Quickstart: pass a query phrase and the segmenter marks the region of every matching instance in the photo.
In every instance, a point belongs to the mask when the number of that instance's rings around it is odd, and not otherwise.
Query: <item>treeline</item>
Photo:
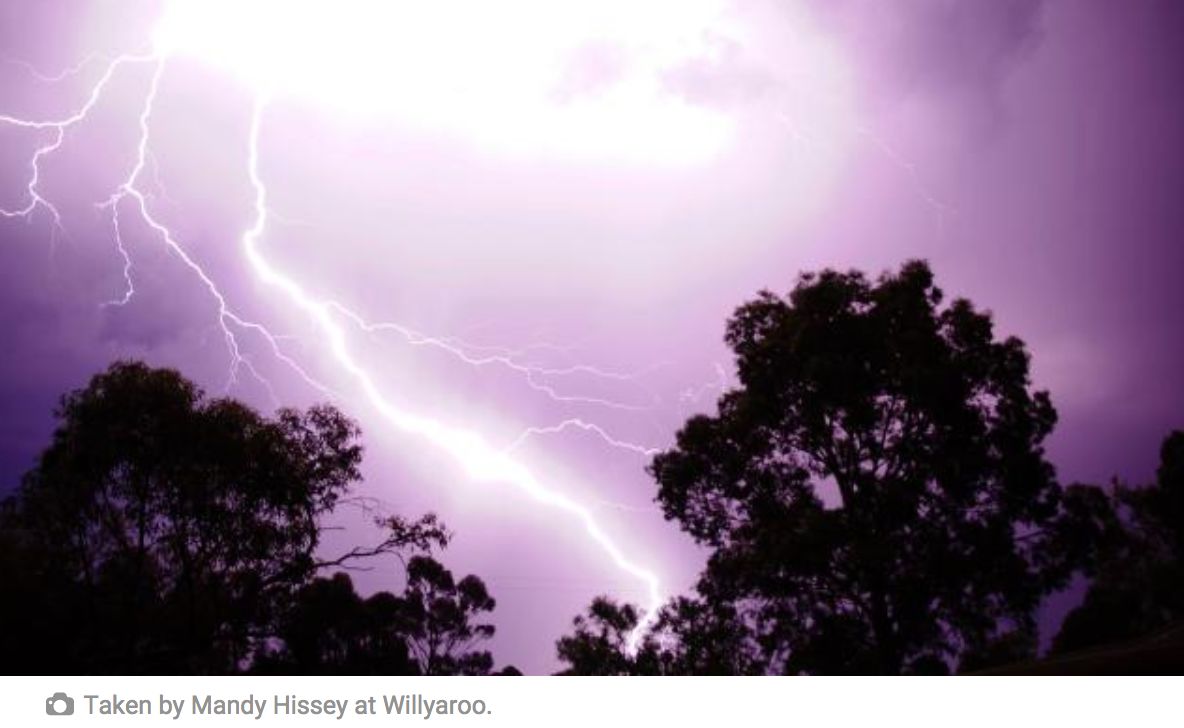
[[[0,512],[0,659],[9,674],[228,674],[242,672],[333,674],[489,674],[495,662],[481,644],[495,633],[485,620],[496,605],[481,579],[471,575],[458,580],[432,554],[447,545],[449,533],[432,514],[412,521],[396,515],[377,518],[383,539],[327,559],[319,554],[327,517],[351,500],[350,487],[360,479],[361,450],[358,428],[333,407],[281,411],[270,420],[232,399],[209,399],[175,371],[126,362],[116,364],[62,400],[53,441]],[[359,596],[344,569],[381,555],[397,555],[407,567],[404,591]]]
[[[599,597],[556,645],[569,674],[912,674],[1020,669],[1040,658],[1037,612],[1044,599],[1084,575],[1090,586],[1051,641],[1054,656],[1154,634],[1184,621],[1184,432],[1166,439],[1155,483],[1062,486],[1042,447],[1057,419],[1049,394],[1032,388],[1027,349],[1017,338],[996,338],[990,317],[962,298],[947,302],[925,263],[911,262],[874,280],[854,271],[807,274],[785,298],[766,292],[739,308],[727,325],[726,341],[735,353],[739,385],[719,398],[717,414],[692,417],[650,465],[662,511],[711,554],[693,592],[673,599],[636,643],[639,609]],[[435,517],[380,516],[381,540],[327,557],[321,539],[331,513],[353,504],[362,453],[357,427],[334,409],[282,410],[269,419],[232,400],[208,398],[177,372],[122,361],[63,399],[52,443],[0,511],[0,669],[10,673],[136,673],[491,674],[496,664],[487,648],[495,601],[478,576],[457,579],[437,558],[450,534]],[[381,556],[396,556],[406,570],[403,590],[358,595],[347,570]],[[1121,670],[1184,670],[1184,645],[1165,659],[1162,639],[1158,661]],[[1089,670],[1120,669],[1094,659]]]

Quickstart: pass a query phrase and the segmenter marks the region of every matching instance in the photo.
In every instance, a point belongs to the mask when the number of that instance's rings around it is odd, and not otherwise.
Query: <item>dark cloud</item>
[[[993,0],[986,2],[967,0],[903,0],[887,3],[876,0],[809,0],[819,19],[843,38],[843,43],[860,57],[859,67],[866,78],[861,87],[866,98],[876,104],[892,104],[919,94],[945,104],[960,104],[968,119],[996,121],[1002,109],[999,98],[1001,86],[1014,69],[1040,45],[1043,35],[1044,0]]]

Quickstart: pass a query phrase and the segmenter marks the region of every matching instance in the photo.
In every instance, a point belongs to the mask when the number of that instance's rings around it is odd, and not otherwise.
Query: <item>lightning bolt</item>
[[[254,105],[246,153],[246,169],[254,193],[253,220],[238,240],[250,273],[314,323],[337,367],[361,392],[367,403],[393,430],[422,439],[448,454],[473,481],[510,485],[539,504],[570,516],[616,568],[643,586],[647,599],[646,612],[628,641],[631,650],[655,619],[663,600],[659,577],[629,554],[604,530],[591,509],[544,482],[512,453],[526,437],[580,428],[598,435],[607,445],[650,456],[657,450],[619,440],[599,426],[575,418],[549,428],[529,428],[508,448],[495,447],[478,432],[400,408],[386,395],[351,350],[343,320],[368,333],[393,330],[411,344],[439,348],[473,366],[498,365],[523,374],[529,386],[559,402],[589,404],[635,412],[643,407],[605,399],[561,393],[545,379],[580,374],[622,382],[635,382],[639,374],[614,372],[586,365],[543,367],[521,362],[519,352],[490,348],[485,355],[457,340],[431,337],[393,323],[371,324],[336,301],[317,299],[305,285],[270,262],[261,247],[271,214],[268,207],[268,191],[260,169],[260,147],[268,97],[261,94]],[[79,110],[64,118],[46,121],[0,114],[0,124],[49,135],[48,141],[39,142],[31,157],[24,205],[0,211],[4,217],[29,219],[41,209],[49,213],[55,234],[64,229],[60,211],[41,191],[43,161],[61,148],[69,131],[86,120],[117,72],[129,64],[151,66],[153,72],[137,117],[139,133],[134,162],[123,182],[97,207],[110,213],[112,235],[121,263],[123,290],[103,306],[126,306],[136,295],[135,270],[123,227],[128,214],[133,214],[197,280],[215,303],[217,325],[230,359],[226,389],[236,384],[244,371],[266,388],[273,401],[279,400],[269,381],[258,371],[241,341],[247,334],[261,339],[273,355],[312,388],[335,399],[337,395],[283,350],[280,338],[263,325],[238,315],[216,282],[165,223],[153,214],[150,195],[143,190],[144,177],[156,177],[150,147],[152,120],[159,90],[168,64],[167,54],[123,55],[109,62]],[[36,74],[37,79],[51,83],[76,73],[88,62],[55,76]]]
[[[497,365],[522,375],[530,388],[545,395],[554,402],[595,405],[611,409],[634,412],[645,411],[653,407],[627,403],[605,398],[562,393],[543,380],[548,378],[584,374],[603,380],[637,384],[641,377],[663,367],[664,363],[656,364],[637,372],[617,372],[583,364],[560,367],[546,367],[521,362],[519,358],[522,352],[499,347],[478,347],[451,337],[435,337],[418,332],[401,324],[390,322],[369,323],[359,315],[336,301],[328,301],[326,305],[367,333],[394,332],[412,346],[433,348],[444,351],[466,364],[475,367]],[[476,353],[481,350],[492,352],[488,354]],[[549,348],[555,345],[543,344]]]
[[[857,123],[850,131],[854,135],[868,140],[883,157],[903,175],[913,193],[933,213],[936,234],[941,237],[945,230],[947,221],[957,214],[957,210],[938,196],[925,179],[918,165],[902,153],[872,127]],[[773,118],[787,130],[796,148],[800,150],[809,150],[819,135],[787,111],[782,110],[774,113]]]
[[[318,325],[337,364],[360,388],[371,406],[393,427],[405,433],[421,437],[451,455],[473,480],[500,482],[512,485],[540,503],[568,514],[581,523],[586,533],[605,553],[617,567],[645,584],[649,602],[648,612],[631,639],[634,645],[655,618],[662,601],[659,578],[628,556],[601,527],[590,510],[540,481],[529,469],[506,452],[491,445],[477,432],[452,426],[399,408],[384,395],[368,371],[355,360],[348,346],[345,333],[331,313],[342,308],[331,301],[321,301],[309,295],[300,284],[270,264],[258,247],[268,219],[267,190],[259,169],[259,143],[267,98],[260,98],[254,109],[249,140],[248,170],[255,193],[255,222],[242,236],[241,242],[247,261],[259,280],[283,293],[291,304],[303,311]]]
[[[88,67],[98,62],[103,61],[110,63],[110,58],[102,54],[92,54],[87,56],[75,65],[67,67],[57,73],[51,74],[42,71],[32,64],[20,59],[7,58],[3,59],[4,63],[21,68],[33,78],[45,84],[52,84],[60,82],[79,74]]]
[[[44,209],[52,216],[54,234],[63,232],[62,217],[57,207],[44,197],[40,191],[42,173],[41,164],[44,159],[60,149],[64,142],[68,130],[85,120],[100,100],[103,92],[121,65],[153,60],[154,56],[123,56],[108,64],[105,71],[94,86],[82,107],[72,115],[58,120],[32,120],[6,115],[0,115],[0,124],[37,132],[48,132],[49,140],[36,147],[29,164],[30,173],[26,186],[27,201],[25,206],[11,209],[0,208],[0,216],[7,218],[30,218],[37,210]],[[24,63],[36,78],[52,82],[63,79],[78,72],[83,65],[69,69],[61,74],[51,77],[42,75]]]
[[[914,192],[922,202],[932,210],[935,216],[936,233],[940,236],[943,232],[948,218],[956,214],[956,210],[937,196],[923,178],[917,164],[907,158],[872,129],[864,126],[858,126],[855,130],[857,134],[870,140],[882,154],[906,176]]]
[[[660,448],[648,447],[615,438],[601,426],[578,418],[571,418],[552,426],[540,427],[530,427],[524,430],[510,445],[505,448],[505,452],[510,453],[520,447],[528,439],[533,436],[557,434],[574,429],[592,433],[604,442],[612,447],[633,452],[649,459],[661,452]]]

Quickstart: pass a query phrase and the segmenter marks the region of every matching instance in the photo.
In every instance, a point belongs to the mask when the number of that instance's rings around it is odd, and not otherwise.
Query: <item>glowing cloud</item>
[[[223,69],[267,93],[300,97],[356,113],[388,113],[407,123],[452,131],[493,150],[630,161],[684,163],[708,159],[727,145],[733,126],[723,113],[690,103],[664,86],[665,73],[710,53],[707,30],[721,20],[720,0],[608,0],[558,3],[546,0],[436,0],[429,2],[378,0],[169,0],[153,39],[161,55],[192,57]],[[607,53],[610,63],[596,88],[570,94],[565,79],[589,53]]]

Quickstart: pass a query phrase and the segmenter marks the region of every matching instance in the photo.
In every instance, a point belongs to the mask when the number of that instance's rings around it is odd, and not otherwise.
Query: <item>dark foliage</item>
[[[447,568],[428,556],[416,555],[408,563],[408,585],[402,596],[383,591],[364,599],[357,594],[347,573],[338,573],[329,578],[317,578],[302,589],[281,620],[273,643],[264,646],[254,664],[255,672],[296,674],[479,675],[490,674],[494,662],[491,653],[474,649],[476,645],[494,635],[494,626],[471,622],[496,606],[480,579],[471,575],[456,583]]]
[[[749,675],[762,673],[762,664],[750,655],[747,635],[734,609],[728,604],[683,598],[676,599],[659,613],[653,625],[641,635],[637,630],[642,616],[634,606],[602,597],[593,601],[586,614],[573,620],[574,634],[563,637],[557,643],[558,656],[569,666],[563,674],[585,675]]]
[[[873,282],[858,272],[804,275],[787,299],[766,292],[738,310],[728,324],[726,340],[735,353],[740,387],[721,396],[716,416],[695,416],[679,431],[675,448],[656,456],[651,467],[664,513],[712,552],[694,597],[667,606],[652,636],[630,656],[622,640],[637,618],[632,610],[601,601],[575,623],[575,634],[560,641],[558,651],[573,672],[643,672],[932,673],[1009,661],[1035,654],[1035,610],[1048,591],[1063,584],[1094,544],[1096,519],[1070,518],[1041,445],[1057,419],[1047,394],[1030,387],[1028,354],[1018,338],[995,339],[991,318],[960,298],[946,305],[926,263],[914,262]],[[1067,506],[1089,506],[1074,496]]]
[[[276,632],[277,643],[266,647],[254,663],[254,671],[262,673],[306,674],[377,674],[399,675],[416,674],[418,670],[409,655],[403,634],[404,619],[398,598],[384,591],[364,599],[358,595],[349,576],[340,572],[328,578],[316,578],[304,587],[281,619]]]
[[[342,502],[358,475],[362,452],[357,427],[332,407],[280,411],[270,419],[231,399],[209,399],[175,371],[119,362],[61,401],[54,439],[16,493],[0,505],[0,623],[0,670],[11,673],[231,673],[248,669],[260,654],[270,669],[327,672],[419,672],[411,650],[424,626],[412,616],[419,595],[413,587],[401,602],[390,594],[358,598],[347,577],[316,578],[318,571],[376,555],[416,553],[410,564],[436,563],[421,554],[447,542],[447,531],[432,515],[414,521],[395,516],[378,521],[385,535],[379,543],[327,559],[318,558],[323,518]],[[436,629],[460,631],[466,641],[488,633],[459,619]],[[481,586],[482,609],[494,606]],[[467,577],[465,595],[478,591]]]
[[[420,555],[410,559],[407,570],[408,582],[403,601],[407,623],[406,632],[409,649],[423,675],[476,675],[490,673],[494,660],[489,652],[473,649],[476,645],[492,637],[495,631],[493,625],[473,622],[493,610],[496,604],[479,578],[470,574],[457,582],[451,573],[436,561]]]
[[[1136,638],[1184,621],[1184,432],[1176,431],[1162,444],[1160,465],[1155,483],[1139,488],[1117,485],[1109,494],[1093,488],[1090,495],[1097,503],[1095,510],[1105,514],[1112,525],[1105,539],[1098,541],[1096,573],[1082,604],[1067,616],[1053,643],[1053,654],[1071,652],[1094,646]]]

